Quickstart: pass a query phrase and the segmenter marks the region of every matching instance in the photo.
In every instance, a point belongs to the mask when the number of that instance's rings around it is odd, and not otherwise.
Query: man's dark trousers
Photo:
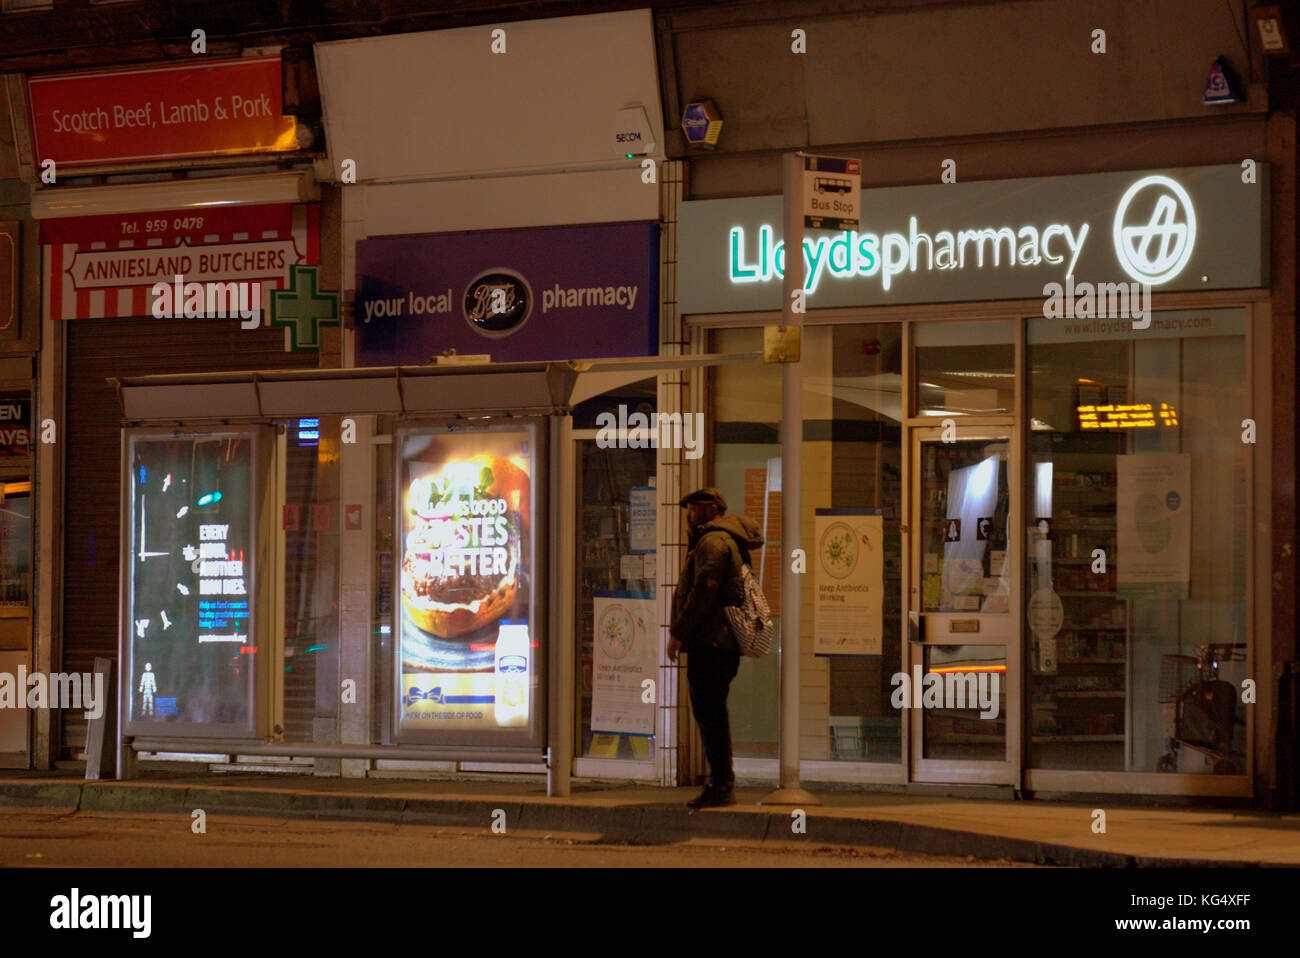
[[[699,727],[710,774],[709,784],[721,787],[731,786],[734,781],[727,699],[730,684],[737,673],[740,654],[710,646],[697,646],[687,652],[687,675],[690,698],[695,719]]]

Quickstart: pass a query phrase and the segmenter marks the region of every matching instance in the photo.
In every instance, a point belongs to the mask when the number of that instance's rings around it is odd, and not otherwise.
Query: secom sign
[[[804,239],[805,283],[810,308],[1041,297],[1044,285],[1071,276],[1078,282],[1140,282],[1160,290],[1243,288],[1265,286],[1267,169],[1259,167],[1256,183],[1243,183],[1240,166],[1228,165],[1151,172],[1102,174],[871,190],[864,192],[860,230],[835,233],[809,230]],[[683,314],[779,309],[786,254],[775,224],[781,223],[781,196],[685,202],[679,212],[678,301]]]

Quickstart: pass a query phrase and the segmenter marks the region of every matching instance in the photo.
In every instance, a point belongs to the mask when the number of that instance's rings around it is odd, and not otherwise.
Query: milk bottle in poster
[[[527,624],[501,623],[495,651],[495,717],[498,727],[521,727],[527,725],[528,718],[529,672],[530,651]]]

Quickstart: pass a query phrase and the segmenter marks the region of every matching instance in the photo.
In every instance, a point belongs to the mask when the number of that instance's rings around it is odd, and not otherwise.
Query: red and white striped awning
[[[320,204],[275,203],[47,219],[41,221],[41,242],[45,245],[46,281],[49,315],[58,320],[152,316],[153,286],[160,282],[171,284],[180,276],[182,282],[261,282],[263,302],[269,302],[269,291],[285,286],[291,265],[320,263]]]

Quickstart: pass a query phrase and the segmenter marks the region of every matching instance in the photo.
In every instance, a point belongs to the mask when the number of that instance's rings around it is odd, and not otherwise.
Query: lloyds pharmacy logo
[[[648,448],[662,448],[683,449],[686,459],[699,459],[703,453],[702,443],[704,424],[704,413],[657,413],[638,410],[629,414],[626,404],[619,404],[617,416],[611,411],[601,412],[595,419],[599,430],[595,441],[600,449],[625,448],[639,449]]]
[[[1190,260],[1196,237],[1196,216],[1190,197],[1182,185],[1166,175],[1150,175],[1131,184],[1118,202],[1112,225],[1112,237],[1117,258],[1124,271],[1134,283],[1074,283],[1073,275],[1066,275],[1066,284],[1048,283],[1043,288],[1044,301],[1043,314],[1045,318],[1132,318],[1134,329],[1149,329],[1151,287],[1166,283],[1179,274]]]
[[[261,283],[245,281],[217,282],[184,282],[183,277],[177,274],[172,284],[156,282],[151,289],[153,298],[152,312],[153,318],[220,319],[239,317],[242,329],[255,329],[261,324]]]
[[[996,719],[1000,712],[1000,676],[997,671],[931,670],[923,675],[920,664],[913,666],[913,676],[900,672],[892,675],[891,684],[895,687],[890,700],[895,709],[919,708],[932,709],[960,709],[980,707],[980,719]]]
[[[57,930],[73,930],[94,929],[101,930],[122,929],[131,930],[134,938],[141,939],[151,937],[151,895],[84,895],[74,886],[68,895],[56,895],[51,900],[50,928]]]
[[[1196,216],[1190,197],[1180,184],[1167,176],[1151,175],[1134,182],[1123,195],[1117,207],[1113,223],[1113,241],[1120,264],[1132,279],[1142,284],[1160,285],[1172,279],[1185,267],[1191,256],[1196,238]],[[1130,208],[1136,211],[1150,209],[1146,223],[1130,224],[1128,220]]]
[[[84,710],[86,719],[94,720],[103,717],[105,701],[103,673],[28,673],[25,666],[19,665],[16,673],[0,672],[0,709],[56,709]]]

